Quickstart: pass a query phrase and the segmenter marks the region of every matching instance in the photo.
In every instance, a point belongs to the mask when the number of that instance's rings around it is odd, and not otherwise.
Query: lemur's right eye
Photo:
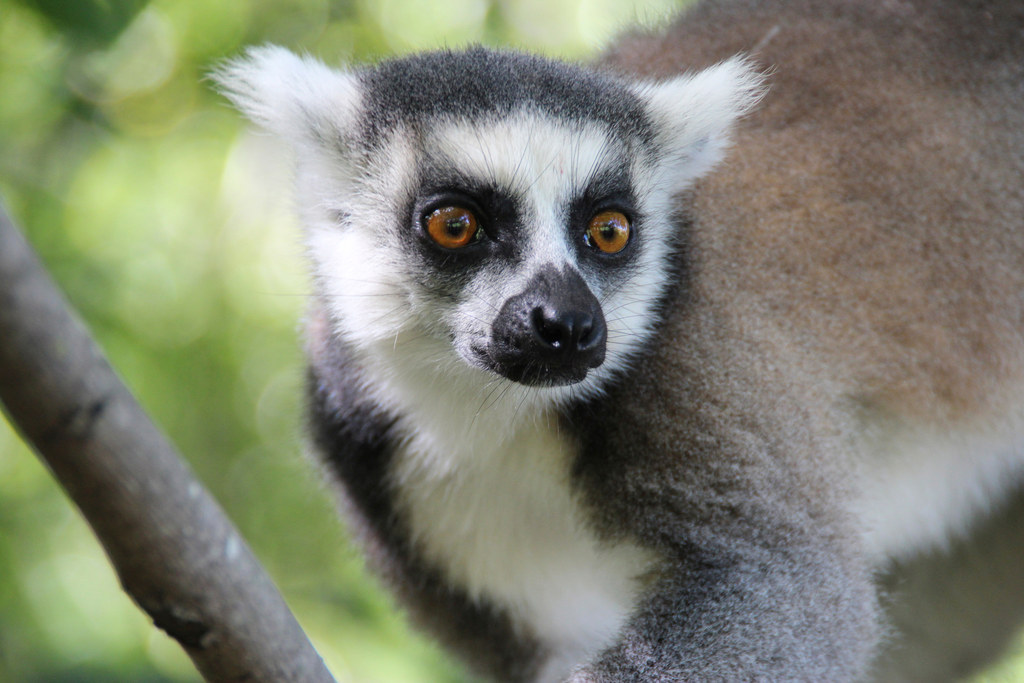
[[[445,206],[435,210],[425,217],[425,225],[427,233],[440,246],[450,249],[456,249],[466,246],[480,235],[478,223],[474,214],[467,209],[457,206]]]

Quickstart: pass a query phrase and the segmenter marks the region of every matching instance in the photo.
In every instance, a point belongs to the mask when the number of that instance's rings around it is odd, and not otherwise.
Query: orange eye
[[[613,254],[622,250],[629,241],[631,229],[629,220],[623,213],[616,211],[604,211],[597,214],[591,219],[586,232],[585,239],[587,244],[594,247],[607,254]]]
[[[426,229],[431,238],[440,246],[450,249],[457,249],[465,246],[476,238],[479,232],[477,220],[472,212],[464,208],[456,206],[449,206],[436,209],[426,217]]]

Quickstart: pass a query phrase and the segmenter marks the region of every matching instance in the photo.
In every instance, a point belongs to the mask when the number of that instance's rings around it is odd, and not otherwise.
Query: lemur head
[[[361,357],[384,374],[404,372],[414,365],[435,376],[476,375],[485,385],[498,377],[529,387],[536,395],[553,398],[597,389],[605,379],[625,366],[647,338],[671,269],[669,259],[675,242],[672,197],[719,160],[730,126],[757,98],[761,79],[739,58],[699,73],[662,82],[638,82],[537,57],[482,48],[433,52],[342,72],[276,47],[265,47],[227,65],[216,77],[227,94],[250,118],[287,140],[296,151],[298,196],[318,291],[339,333]]]

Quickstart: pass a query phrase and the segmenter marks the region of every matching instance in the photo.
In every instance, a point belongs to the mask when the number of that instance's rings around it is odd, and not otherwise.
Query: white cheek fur
[[[356,348],[368,350],[409,331],[415,322],[413,301],[418,288],[397,244],[399,230],[407,219],[402,214],[402,200],[411,194],[416,154],[407,136],[397,131],[386,146],[386,152],[364,162],[358,177],[331,176],[322,169],[331,163],[330,158],[314,157],[298,168],[297,193],[306,227],[306,243],[316,282],[343,337]]]

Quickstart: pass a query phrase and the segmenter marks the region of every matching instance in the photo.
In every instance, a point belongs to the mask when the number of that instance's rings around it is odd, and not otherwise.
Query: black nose
[[[507,300],[492,324],[492,333],[487,355],[494,370],[505,377],[529,385],[562,385],[582,381],[591,369],[598,367],[604,362],[607,335],[605,322],[600,304],[580,275],[571,269],[560,270],[550,265],[541,269],[527,284],[523,291]]]
[[[589,353],[598,346],[604,344],[604,330],[603,319],[599,322],[592,313],[578,310],[561,311],[550,306],[537,306],[533,311],[531,318],[534,333],[540,345],[547,346],[548,352],[566,354]]]

